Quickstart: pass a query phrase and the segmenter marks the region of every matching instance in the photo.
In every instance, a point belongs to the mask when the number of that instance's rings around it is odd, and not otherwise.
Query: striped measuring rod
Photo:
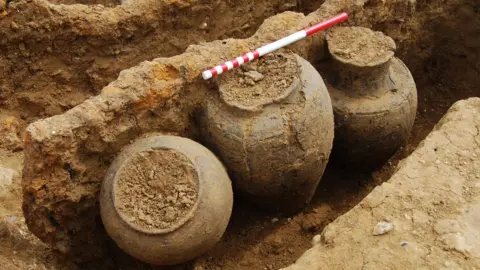
[[[247,63],[264,55],[274,51],[291,44],[297,41],[305,38],[318,32],[326,29],[332,26],[344,21],[348,19],[348,13],[342,13],[329,19],[295,33],[274,42],[252,51],[245,54],[232,60],[226,62],[203,72],[202,73],[203,79],[207,80],[227,71],[238,67],[245,63]]]

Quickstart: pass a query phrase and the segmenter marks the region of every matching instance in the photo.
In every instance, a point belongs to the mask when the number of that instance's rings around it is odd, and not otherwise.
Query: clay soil
[[[312,204],[302,212],[292,216],[283,216],[259,212],[240,198],[236,198],[233,214],[225,235],[218,245],[207,254],[190,263],[164,269],[275,269],[292,264],[310,245],[312,237],[320,232],[327,224],[353,207],[376,186],[389,178],[399,160],[411,153],[453,103],[458,100],[473,96],[480,96],[480,5],[475,1],[452,1],[454,8],[447,10],[418,1],[417,11],[422,25],[414,40],[407,40],[397,55],[402,58],[412,72],[418,87],[418,111],[413,132],[407,144],[403,147],[381,168],[371,173],[355,173],[346,168],[328,167]],[[65,261],[28,232],[22,216],[20,178],[22,163],[22,150],[14,143],[20,138],[6,139],[1,137],[0,165],[17,171],[7,194],[0,197],[0,265],[6,269],[74,269],[74,265]],[[91,69],[93,75],[73,76],[75,68],[58,63],[50,70],[55,73],[45,82],[40,76],[37,83],[43,87],[52,87],[53,91],[69,91],[68,95],[62,96],[61,102],[51,100],[55,95],[44,97],[36,91],[20,93],[13,102],[5,101],[6,97],[0,97],[3,106],[0,110],[1,119],[13,114],[19,122],[11,126],[17,137],[21,137],[22,128],[28,123],[38,118],[59,113],[74,106],[105,85],[106,81],[114,79],[119,70],[119,66],[107,69],[112,59],[95,56],[96,65]],[[138,262],[122,252],[112,243],[112,249],[116,250],[114,258],[106,258],[106,265],[119,269],[160,269]],[[118,58],[120,67],[127,68],[142,60],[163,54],[147,46],[148,54],[127,59],[121,54]],[[373,28],[397,37],[396,26],[379,24]],[[90,90],[79,93],[59,86],[73,85],[78,83]],[[321,1],[304,3],[305,10],[312,11]],[[0,87],[20,87],[23,76],[17,72],[17,85],[0,85]],[[166,55],[177,53],[185,48],[172,48]],[[22,44],[14,44],[25,54],[29,53]],[[31,80],[24,87],[34,89],[35,82]],[[18,71],[23,74],[28,68],[22,64]],[[97,80],[95,76],[97,70],[103,77]],[[423,13],[431,17],[423,21]],[[3,147],[13,142],[15,147]],[[124,48],[123,52],[127,54],[129,48]],[[56,61],[47,61],[50,66]],[[105,5],[116,4],[105,1]],[[56,105],[47,106],[49,102]],[[76,80],[66,83],[72,78]]]

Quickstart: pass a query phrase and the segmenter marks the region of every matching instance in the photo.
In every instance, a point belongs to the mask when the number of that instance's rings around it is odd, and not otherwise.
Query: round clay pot
[[[224,233],[231,215],[233,200],[232,187],[226,171],[222,164],[208,149],[189,139],[173,136],[154,136],[138,140],[123,149],[110,166],[103,182],[100,197],[101,215],[106,231],[121,249],[140,260],[154,265],[171,265],[181,263],[192,259],[207,251],[217,243]]]
[[[290,53],[276,53],[267,55],[258,61],[221,75],[216,81],[217,91],[213,91],[204,105],[202,112],[198,114],[198,122],[206,144],[220,156],[232,175],[235,191],[246,197],[252,202],[268,210],[279,210],[286,213],[299,211],[310,201],[321,178],[330,155],[333,139],[333,114],[329,94],[321,77],[311,64],[297,55]]]
[[[327,43],[332,59],[324,64],[322,69],[326,71],[327,77],[327,85],[333,104],[335,119],[335,137],[331,160],[363,169],[370,170],[383,164],[404,144],[410,135],[416,115],[417,103],[417,95],[416,88],[412,75],[402,61],[394,57],[394,52],[396,48],[394,41],[380,32],[375,32],[369,29],[361,27],[337,27],[327,34]]]

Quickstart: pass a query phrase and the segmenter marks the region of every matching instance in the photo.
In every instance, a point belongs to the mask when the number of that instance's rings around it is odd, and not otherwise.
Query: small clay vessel
[[[324,172],[331,150],[333,139],[333,113],[329,95],[321,77],[311,64],[294,53],[280,52],[267,55],[258,61],[246,65],[239,69],[230,71],[218,77],[216,83],[217,91],[213,91],[204,105],[202,112],[198,114],[198,122],[206,144],[219,155],[230,171],[233,179],[235,192],[242,195],[265,210],[279,210],[285,213],[295,212],[300,210],[309,203]]]
[[[218,159],[205,147],[189,139],[172,136],[154,136],[138,140],[121,151],[109,168],[103,182],[100,197],[101,215],[106,231],[121,249],[140,260],[154,265],[170,265],[182,263],[197,257],[215,245],[224,233],[231,215],[233,196],[231,184],[225,169]]]
[[[332,59],[322,64],[320,68],[327,76],[327,85],[333,104],[335,119],[335,137],[332,155],[332,161],[366,170],[370,170],[383,164],[404,144],[410,135],[416,115],[417,103],[417,95],[416,88],[412,75],[402,61],[394,57],[395,45],[394,40],[380,32],[375,32],[367,28],[359,27],[338,27],[331,30],[327,36],[328,49]]]

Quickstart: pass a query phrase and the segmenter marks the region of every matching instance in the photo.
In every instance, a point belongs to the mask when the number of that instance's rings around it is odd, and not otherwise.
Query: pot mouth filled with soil
[[[396,48],[395,41],[381,32],[370,30],[372,29],[361,27],[335,27],[327,34],[328,49],[333,58],[342,63],[352,65],[358,67],[372,67],[384,64],[390,61],[394,55]]]
[[[256,111],[261,110],[263,106],[277,102],[286,98],[295,90],[299,87],[300,83],[299,78],[300,68],[295,54],[291,53],[272,53],[266,55],[258,60],[244,65],[237,69],[233,70],[221,75],[218,79],[217,83],[221,99],[230,106],[249,111]]]
[[[138,231],[151,234],[162,234],[176,230],[194,216],[197,206],[199,189],[198,174],[194,166],[184,154],[170,149],[150,149],[145,151],[135,153],[122,164],[115,177],[112,192],[113,203],[118,214],[130,227]]]

